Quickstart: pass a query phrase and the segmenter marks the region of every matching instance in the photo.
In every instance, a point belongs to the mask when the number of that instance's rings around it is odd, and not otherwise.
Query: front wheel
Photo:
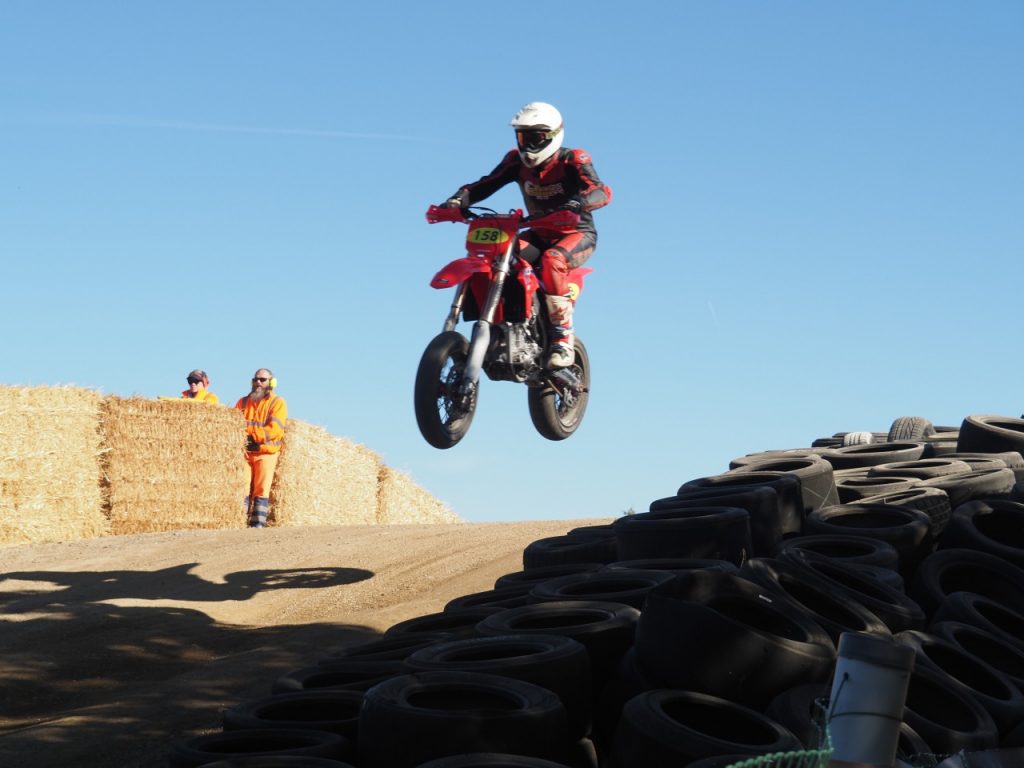
[[[429,444],[440,449],[450,448],[460,441],[469,429],[476,408],[476,391],[474,386],[467,392],[463,391],[463,375],[467,359],[468,342],[465,337],[454,331],[440,333],[429,343],[420,360],[415,381],[414,403],[417,422],[420,432]]]
[[[572,365],[565,370],[571,373],[579,382],[579,386],[570,386],[556,379],[542,387],[530,387],[528,394],[528,400],[530,415],[536,429],[544,437],[550,440],[562,440],[572,435],[580,425],[586,409],[589,396],[590,382],[590,369],[588,353],[580,338],[576,338],[574,343],[575,359]]]

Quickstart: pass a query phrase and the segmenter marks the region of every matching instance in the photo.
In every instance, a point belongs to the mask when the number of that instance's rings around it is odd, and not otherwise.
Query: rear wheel
[[[465,337],[453,330],[439,334],[431,341],[422,355],[416,375],[414,401],[417,423],[422,435],[429,444],[440,449],[450,448],[460,441],[469,429],[476,407],[476,388],[469,394],[462,393],[463,374],[467,358],[468,342]]]
[[[530,415],[536,429],[544,437],[550,440],[562,440],[572,435],[580,425],[586,409],[589,396],[590,380],[590,369],[588,353],[580,338],[576,338],[574,343],[575,359],[573,364],[565,370],[573,374],[580,383],[578,388],[557,382],[541,387],[530,387],[528,394],[528,400]]]

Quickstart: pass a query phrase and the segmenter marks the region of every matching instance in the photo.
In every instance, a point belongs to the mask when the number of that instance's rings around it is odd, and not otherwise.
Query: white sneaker
[[[548,359],[547,366],[552,369],[569,367],[574,363],[575,357],[573,346],[566,344],[559,343],[552,345]]]

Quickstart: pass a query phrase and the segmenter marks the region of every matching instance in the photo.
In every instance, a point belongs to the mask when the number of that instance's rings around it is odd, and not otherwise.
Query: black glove
[[[459,190],[459,191],[444,202],[440,207],[447,208],[464,208],[468,206],[466,190]]]
[[[560,210],[565,210],[578,215],[583,212],[584,204],[579,198],[572,198],[561,206],[560,205]]]
[[[247,435],[246,446],[246,452],[259,452],[259,445],[256,441],[251,435]]]

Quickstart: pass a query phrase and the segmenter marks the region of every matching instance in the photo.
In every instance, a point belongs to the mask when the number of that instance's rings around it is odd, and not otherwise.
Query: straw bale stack
[[[377,482],[381,464],[381,458],[368,448],[334,436],[322,428],[290,418],[286,426],[283,446],[271,493],[270,524],[281,526],[372,524],[377,523]]]
[[[215,528],[240,528],[246,525],[242,502],[247,492],[244,453],[244,420],[236,409],[187,400],[153,400],[137,397],[124,399],[110,395],[102,403],[102,428],[107,450],[103,465],[111,530],[116,535],[186,529]]]
[[[407,474],[382,465],[379,480],[378,505],[379,509],[378,524],[429,524],[461,522],[460,518],[446,505],[415,484]]]
[[[67,387],[34,387],[0,386],[0,485],[0,545],[83,539],[109,534],[109,527],[102,511],[102,498],[99,484],[101,443],[99,414],[101,395],[91,390]]]

